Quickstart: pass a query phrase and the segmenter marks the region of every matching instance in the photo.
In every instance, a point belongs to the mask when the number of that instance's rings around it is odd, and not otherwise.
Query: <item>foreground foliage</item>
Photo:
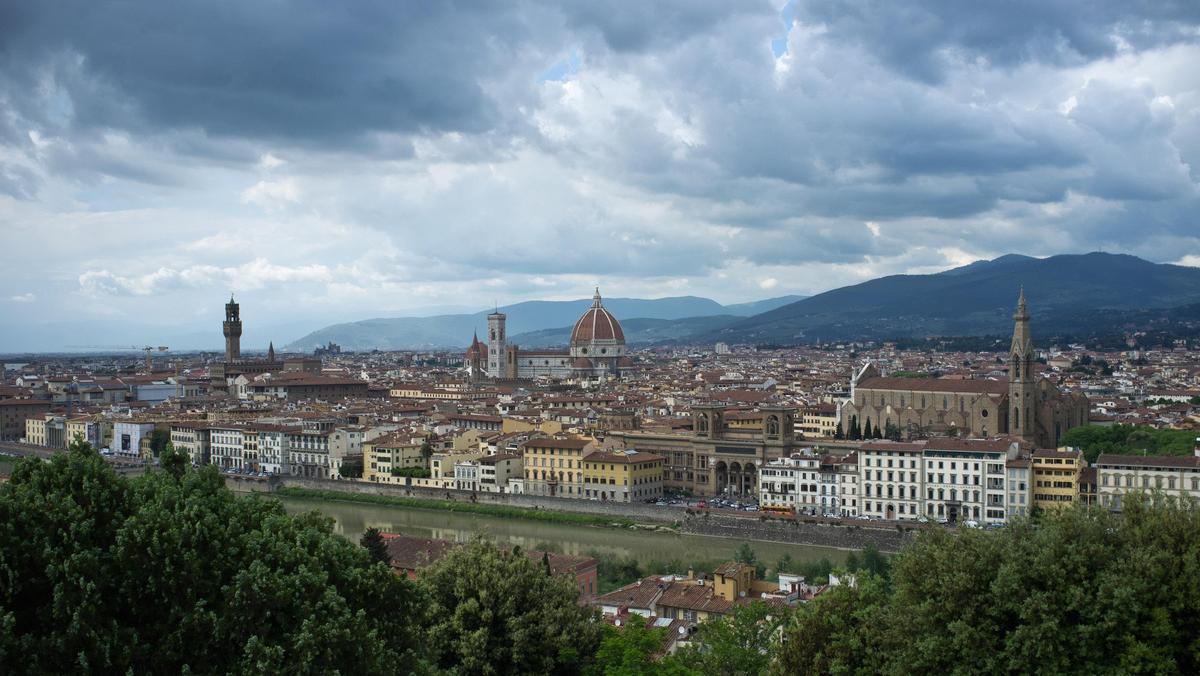
[[[1200,664],[1200,513],[1188,506],[1155,503],[1129,498],[1123,518],[1079,508],[1035,522],[1021,521],[999,531],[927,532],[913,545],[892,559],[890,592],[876,577],[863,576],[857,589],[839,588],[802,607],[784,634],[773,672],[781,674],[814,673],[1199,673]]]
[[[578,604],[579,591],[573,576],[552,576],[541,563],[536,563],[518,549],[506,552],[479,540],[466,546],[453,549],[435,565],[421,573],[419,584],[427,593],[427,646],[436,665],[460,674],[580,674],[591,661],[600,642],[601,632],[594,608]]]
[[[20,462],[8,483],[0,487],[0,673],[301,673],[338,670],[351,673],[392,673],[399,664],[412,665],[420,627],[414,621],[416,590],[385,567],[373,563],[365,550],[331,533],[331,522],[316,515],[288,517],[278,502],[234,497],[215,470],[181,471],[169,448],[163,452],[171,471],[159,471],[131,480],[118,476],[87,444],[76,444],[47,463],[31,459]]]

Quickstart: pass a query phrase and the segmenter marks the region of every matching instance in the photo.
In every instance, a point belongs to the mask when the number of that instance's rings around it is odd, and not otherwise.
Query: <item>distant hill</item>
[[[1037,333],[1082,333],[1096,330],[1117,316],[1137,316],[1126,311],[1174,307],[1200,302],[1200,269],[1146,261],[1130,255],[1092,253],[1080,255],[1062,255],[1041,259],[1010,255],[931,275],[894,275],[822,293],[693,337],[698,343],[722,340],[729,342],[782,343],[938,335],[973,335],[1004,334],[1011,330],[1011,319],[1019,289],[1023,284]]]
[[[314,347],[333,341],[347,350],[384,350],[465,347],[476,330],[482,337],[486,328],[486,316],[493,310],[483,310],[473,313],[415,317],[381,318],[331,325],[308,334],[283,348],[290,351],[311,351]],[[653,320],[686,320],[703,317],[726,316],[721,322],[685,322],[679,330],[661,330],[679,338],[685,333],[710,330],[739,316],[749,316],[761,308],[775,308],[793,301],[795,297],[787,296],[726,307],[710,299],[692,296],[654,299],[604,298],[604,305],[625,325],[626,318]],[[592,303],[591,298],[568,301],[528,301],[499,308],[507,315],[507,331],[517,344],[533,344],[515,341],[517,336],[531,332],[565,329],[569,337],[569,328]],[[536,344],[565,345],[567,339],[551,344],[548,337],[539,337]],[[654,334],[647,326],[647,337]]]
[[[695,336],[715,330],[738,320],[736,315],[718,315],[670,320],[664,319],[636,318],[625,320],[619,319],[628,345],[647,345],[686,342]],[[510,341],[524,348],[558,347],[568,345],[572,326],[568,326],[510,335]]]

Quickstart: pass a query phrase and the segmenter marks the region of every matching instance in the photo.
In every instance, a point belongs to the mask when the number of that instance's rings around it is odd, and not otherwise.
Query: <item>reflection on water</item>
[[[298,513],[316,510],[334,519],[334,531],[356,541],[363,531],[369,527],[421,537],[466,541],[479,534],[493,541],[526,548],[541,548],[550,542],[554,550],[569,554],[586,554],[592,550],[626,557],[631,556],[642,562],[679,560],[683,562],[729,560],[742,541],[734,539],[553,523],[433,510],[424,510],[376,505],[288,497],[280,499],[289,513]],[[846,552],[831,548],[752,541],[752,546],[759,560],[772,564],[787,553],[796,561],[827,559],[834,563],[844,562]]]

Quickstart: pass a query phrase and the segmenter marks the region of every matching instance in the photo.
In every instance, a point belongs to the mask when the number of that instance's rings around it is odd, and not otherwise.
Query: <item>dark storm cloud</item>
[[[796,16],[803,21],[825,24],[836,39],[860,45],[897,70],[922,80],[940,81],[952,59],[986,59],[991,65],[1008,66],[1031,62],[1065,65],[1083,63],[1115,55],[1119,48],[1118,38],[1135,48],[1142,49],[1178,41],[1195,41],[1195,24],[1200,21],[1200,4],[1190,0],[1077,0],[1054,2],[1043,0],[1016,0],[1005,2],[959,2],[955,0],[933,0],[901,2],[886,0],[832,0],[797,3]]]
[[[153,128],[199,128],[213,134],[290,139],[307,144],[342,143],[367,132],[478,131],[491,127],[501,113],[482,89],[484,79],[506,67],[518,45],[530,40],[530,25],[514,5],[507,10],[462,3],[329,2],[306,0],[298,2],[214,2],[82,3],[72,2],[6,3],[4,38],[0,45],[10,86],[31,88],[48,67],[68,93],[76,125],[125,128],[141,124]]]
[[[766,0],[753,0],[734,2],[727,0],[662,0],[655,2],[625,2],[615,6],[588,0],[574,0],[561,6],[570,27],[586,32],[597,31],[608,47],[617,52],[638,52],[671,46],[695,35],[711,32],[734,15],[756,15],[762,17],[775,17],[775,12]]]

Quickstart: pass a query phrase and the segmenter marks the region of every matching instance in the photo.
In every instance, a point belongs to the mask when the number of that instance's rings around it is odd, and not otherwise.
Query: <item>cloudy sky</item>
[[[673,0],[654,2],[328,2],[324,0],[85,2],[0,2],[0,349],[120,342],[220,343],[221,305],[232,290],[242,299],[248,345],[285,342],[328,322],[542,298],[585,298],[595,283],[611,296],[702,295],[725,303],[818,291],[890,273],[934,271],[1010,252],[1040,256],[1100,249],[1131,253],[1156,261],[1200,265],[1200,6],[1194,1],[1020,3]]]

